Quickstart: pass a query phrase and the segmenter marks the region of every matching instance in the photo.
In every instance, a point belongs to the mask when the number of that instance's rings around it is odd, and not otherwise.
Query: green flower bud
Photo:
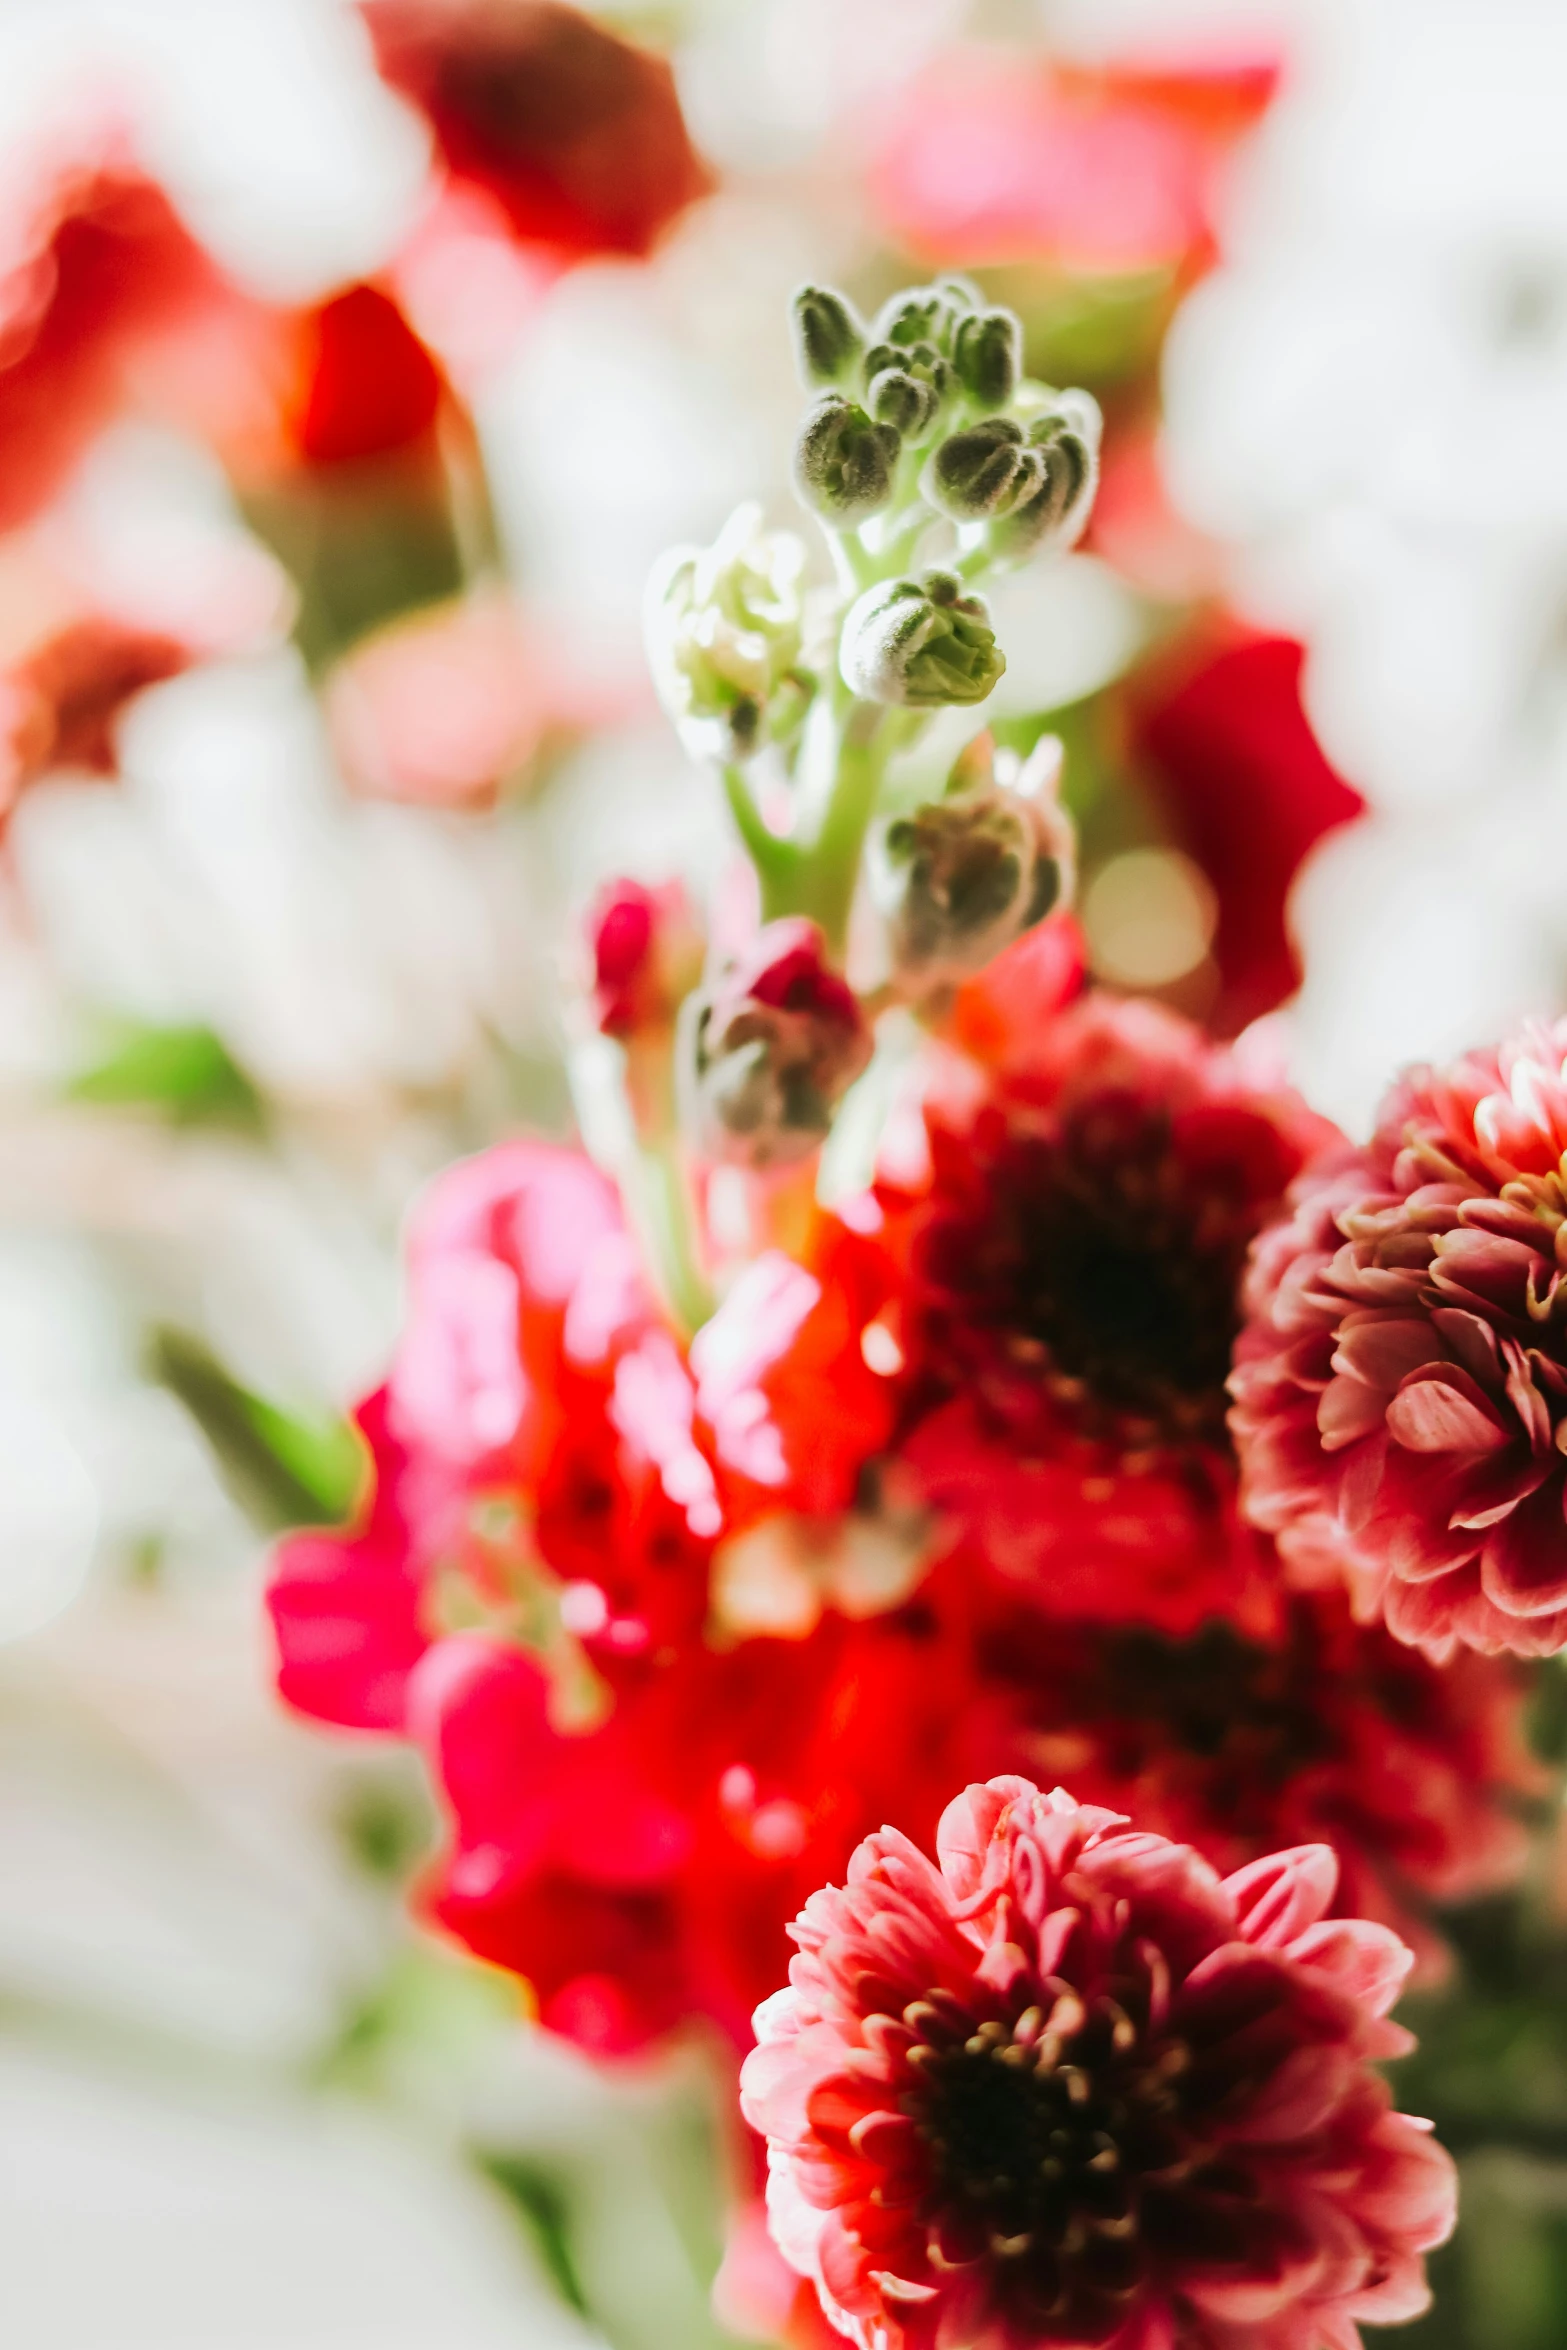
[[[975,291],[962,279],[948,278],[928,286],[913,288],[891,298],[878,314],[872,330],[873,339],[904,347],[921,341],[933,344],[943,355],[950,353],[957,321],[974,307]]]
[[[988,624],[988,608],[981,597],[964,595],[962,580],[950,571],[928,570],[920,575],[881,582],[864,592],[845,617],[840,650],[841,674],[851,690],[865,699],[917,709],[977,703],[985,698],[1005,669],[1005,659]]]
[[[849,380],[865,346],[865,330],[848,300],[832,289],[804,285],[794,296],[792,314],[797,364],[806,388],[835,387]]]
[[[870,413],[876,421],[892,427],[906,440],[919,441],[928,430],[936,415],[940,402],[933,385],[903,368],[889,366],[878,372],[870,381],[867,396]]]
[[[800,588],[806,549],[794,533],[763,531],[761,507],[751,502],[738,508],[710,549],[676,548],[666,555],[650,579],[646,612],[649,664],[661,699],[693,756],[746,759],[784,718],[794,718],[809,682],[800,670],[803,612]]]
[[[1033,495],[1044,478],[1045,467],[1038,453],[1025,446],[1024,429],[1009,417],[995,415],[955,433],[936,447],[920,479],[923,494],[937,510],[960,522],[972,522],[1006,514],[1021,501]]]
[[[958,379],[975,404],[987,412],[1003,409],[1012,398],[1021,374],[1021,327],[1014,313],[1002,308],[975,312],[958,319],[954,331],[952,357]]]
[[[874,420],[861,408],[835,392],[825,392],[807,416],[796,445],[793,471],[795,488],[802,501],[835,529],[853,529],[888,502],[901,443],[896,428]]]
[[[984,542],[992,559],[999,563],[1018,564],[1048,544],[1060,550],[1071,546],[1081,534],[1090,513],[1097,486],[1099,418],[1097,406],[1085,392],[1061,394],[1055,406],[1031,419],[1027,428],[1027,455],[1037,460],[1040,469],[1038,483],[1023,492],[1009,510],[992,521]]]
[[[873,893],[885,917],[894,980],[906,994],[917,997],[972,976],[1062,901],[1071,883],[1072,831],[1055,795],[1061,764],[1059,743],[1047,737],[1024,767],[1009,753],[987,762],[978,779],[887,823],[872,845],[870,871]]]

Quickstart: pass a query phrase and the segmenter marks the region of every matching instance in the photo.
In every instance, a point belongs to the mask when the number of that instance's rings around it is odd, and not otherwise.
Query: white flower
[[[657,565],[648,589],[647,624],[648,657],[660,699],[694,755],[745,758],[799,706],[803,687],[797,673],[804,625],[801,584],[806,548],[793,532],[763,530],[761,506],[751,501],[737,508],[710,549],[675,548]]]

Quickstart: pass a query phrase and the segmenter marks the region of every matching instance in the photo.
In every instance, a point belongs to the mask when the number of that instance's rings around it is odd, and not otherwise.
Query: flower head
[[[981,1092],[930,1111],[931,1176],[919,1197],[889,1200],[891,1228],[910,1265],[903,1342],[921,1399],[903,1450],[977,1562],[1058,1613],[1157,1621],[1173,1632],[1243,1605],[1254,1624],[1271,1610],[1272,1572],[1236,1515],[1225,1394],[1248,1245],[1326,1129],[1287,1090],[1252,1084],[1234,1059],[1170,1013],[1090,996],[1026,1039]]]
[[[833,1107],[871,1058],[870,1027],[848,983],[830,965],[819,927],[801,916],[768,923],[710,986],[687,999],[681,1076],[689,1095],[691,1125],[710,1154],[760,1168],[802,1158],[820,1145],[829,1129]]]
[[[1140,1625],[1051,1623],[1016,1612],[978,1628],[978,1666],[988,1688],[1013,1691],[1018,1707],[1017,1761],[1025,1770],[1068,1775],[1081,1798],[1127,1810],[1150,1828],[1192,1844],[1221,1869],[1233,1869],[1287,1843],[1331,1841],[1341,1862],[1336,1911],[1387,1922],[1418,1950],[1428,1975],[1440,1972],[1448,1955],[1426,1919],[1429,1906],[1493,1892],[1517,1878],[1529,1849],[1515,1803],[1542,1783],[1522,1738],[1523,1680],[1509,1661],[1466,1657],[1440,1670],[1377,1627],[1356,1626],[1342,1593],[1294,1594],[1270,1639],[1257,1641],[1218,1619],[1180,1641]]]
[[[1383,1613],[1391,1630],[1442,1661],[1460,1645],[1538,1656],[1567,1646],[1567,1284],[1567,1023],[1532,1025],[1497,1050],[1471,1055],[1445,1071],[1413,1070],[1391,1089],[1370,1144],[1303,1176],[1288,1216],[1260,1241],[1247,1292],[1248,1326],[1237,1353],[1234,1424],[1250,1511],[1305,1579],[1345,1576],[1362,1614]]]
[[[659,695],[694,756],[747,757],[772,733],[789,728],[803,713],[808,687],[800,668],[804,615],[800,585],[805,549],[794,533],[763,531],[760,506],[750,503],[738,507],[710,549],[676,548],[666,555],[649,582],[646,629],[650,662]]]
[[[1131,1829],[1122,1817],[1011,1777],[971,1787],[942,1815],[936,1867],[904,1835],[885,1829],[857,1848],[843,1889],[815,1893],[797,1921],[790,1985],[757,2011],[758,2046],[742,2072],[742,2108],[769,2141],[771,2222],[784,2256],[816,2282],[827,2315],[864,2350],[1098,2345],[1100,2350],[1314,2350],[1322,2341],[1358,2350],[1358,2323],[1398,2320],[1426,2306],[1421,2254],[1448,2234],[1455,2204],[1452,2163],[1417,2123],[1395,2112],[1373,2063],[1410,2045],[1387,2018],[1411,1956],[1385,1927],[1328,1917],[1337,1864],[1320,1844],[1273,1855],[1224,1880],[1190,1849]]]

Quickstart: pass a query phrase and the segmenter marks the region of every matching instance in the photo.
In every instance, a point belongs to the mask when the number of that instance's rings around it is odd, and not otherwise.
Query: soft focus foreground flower
[[[424,112],[451,175],[480,188],[503,207],[517,237],[573,255],[647,255],[665,229],[712,184],[689,140],[669,64],[559,0],[360,0],[382,74]]]
[[[181,222],[163,192],[133,164],[122,137],[107,135],[29,163],[30,190],[3,205],[4,241],[0,248],[0,528],[12,528],[47,506],[88,444],[133,393],[138,363],[161,337],[168,337],[203,310],[236,302],[215,268]]]
[[[790,1985],[757,2012],[759,2043],[742,2072],[742,2108],[769,2142],[771,2223],[787,2259],[816,2283],[828,2316],[864,2350],[1055,2344],[1129,2350],[1359,2350],[1359,2325],[1415,2316],[1427,2301],[1420,2255],[1451,2230],[1454,2169],[1420,2124],[1394,2112],[1373,2063],[1409,2047],[1409,2035],[1386,2021],[1411,1956],[1385,1927],[1328,1917],[1337,1864],[1320,1844],[1273,1855],[1224,1880],[1192,1851],[1016,1777],[971,1787],[943,1813],[936,1867],[904,1835],[886,1829],[858,1847],[843,1889],[815,1893],[796,1922]]]
[[[1521,1739],[1522,1677],[1508,1661],[1465,1658],[1441,1671],[1376,1627],[1357,1627],[1341,1593],[1292,1596],[1272,1639],[1251,1641],[1228,1622],[1210,1622],[1194,1638],[1176,1641],[1147,1628],[1106,1622],[1064,1626],[1017,1614],[978,1626],[976,1670],[989,1688],[1010,1690],[1018,1706],[1017,1763],[1037,1775],[1068,1775],[1082,1799],[1128,1811],[1149,1828],[1192,1844],[1220,1869],[1234,1869],[1288,1842],[1331,1842],[1341,1863],[1335,1913],[1378,1918],[1417,1948],[1429,1976],[1447,1959],[1424,1916],[1428,1903],[1470,1898],[1515,1881],[1528,1851],[1517,1802],[1542,1784]]]
[[[765,925],[710,985],[688,999],[681,1077],[688,1091],[692,1131],[707,1154],[758,1168],[786,1164],[817,1148],[829,1130],[833,1107],[870,1059],[873,1041],[868,1023],[848,983],[830,966],[820,928],[803,917],[787,917]]]
[[[1567,1345],[1562,1338],[1567,1256],[1567,1024],[1538,1023],[1495,1050],[1472,1054],[1445,1071],[1413,1070],[1391,1088],[1369,1146],[1329,1161],[1300,1181],[1288,1216],[1261,1240],[1248,1287],[1248,1325],[1237,1353],[1234,1420],[1250,1510],[1305,1579],[1344,1575],[1363,1615],[1384,1614],[1391,1631],[1443,1661],[1459,1646],[1539,1656],[1567,1646],[1567,1461]]]
[[[1225,1395],[1246,1250],[1306,1157],[1333,1134],[1284,1088],[1261,1088],[1188,1024],[1151,1006],[1087,997],[1046,1028],[1001,1044],[1002,1066],[975,1094],[931,1107],[929,1187],[903,1201],[889,1193],[889,1242],[910,1264],[899,1341],[916,1387],[902,1452],[978,1563],[1057,1613],[1152,1620],[1181,1631],[1240,1606],[1257,1622],[1271,1609],[1269,1567],[1236,1515]]]

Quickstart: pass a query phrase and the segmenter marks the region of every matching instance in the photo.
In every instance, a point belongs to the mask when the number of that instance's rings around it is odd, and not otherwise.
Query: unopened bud
[[[835,392],[825,393],[807,416],[794,452],[794,483],[800,500],[836,529],[852,529],[878,511],[890,498],[900,445],[900,435],[891,425],[873,420],[863,409]]]
[[[649,584],[646,629],[650,666],[661,698],[693,756],[746,759],[786,716],[795,716],[810,684],[800,667],[803,621],[800,582],[806,551],[794,533],[763,531],[760,506],[750,503],[738,508],[711,549],[673,549],[656,569]]]
[[[1063,550],[1073,544],[1086,524],[1097,488],[1099,420],[1097,405],[1086,392],[1063,393],[1053,408],[1032,418],[1027,427],[1027,454],[1038,463],[1039,480],[991,523],[984,542],[993,560],[1010,564],[1021,563],[1047,544]]]
[[[633,878],[608,881],[593,900],[585,924],[592,979],[592,1006],[599,1032],[625,1043],[669,1031],[681,1002],[700,979],[703,950],[702,929],[678,879],[652,888]]]
[[[1039,456],[1025,445],[1024,429],[1010,417],[992,416],[950,436],[935,449],[924,470],[920,484],[925,497],[939,511],[960,522],[972,522],[1004,514],[1033,494],[1044,478],[1045,469]]]
[[[878,583],[862,595],[849,611],[841,634],[840,673],[853,692],[872,701],[914,708],[977,703],[988,694],[1005,669],[1005,657],[997,646],[984,599],[964,593],[962,580],[952,572],[928,570],[922,574]]]
[[[848,300],[832,289],[804,286],[795,294],[792,313],[797,363],[801,378],[809,389],[839,386],[850,379],[865,345],[865,330]]]
[[[874,419],[895,429],[902,439],[918,442],[933,423],[940,402],[933,386],[900,367],[886,367],[870,381],[867,395],[869,410]]]
[[[798,1161],[819,1146],[829,1131],[834,1107],[870,1059],[873,1039],[862,1009],[846,981],[828,964],[822,931],[807,918],[789,917],[767,924],[713,984],[688,999],[681,1023],[680,1072],[688,1120],[704,1154],[759,1170]]]
[[[973,403],[987,412],[1004,408],[1013,396],[1021,373],[1021,326],[1016,316],[1006,309],[976,311],[958,318],[954,330],[952,356],[957,376]]]
[[[1048,737],[1025,765],[1001,753],[992,771],[888,824],[872,848],[872,889],[886,919],[894,980],[915,997],[970,977],[1062,902],[1071,883],[1072,829],[1056,798],[1061,745]]]
[[[904,347],[921,341],[933,344],[944,354],[950,353],[957,321],[974,307],[975,290],[961,279],[949,278],[930,285],[910,289],[891,298],[878,314],[872,330],[873,339]]]

